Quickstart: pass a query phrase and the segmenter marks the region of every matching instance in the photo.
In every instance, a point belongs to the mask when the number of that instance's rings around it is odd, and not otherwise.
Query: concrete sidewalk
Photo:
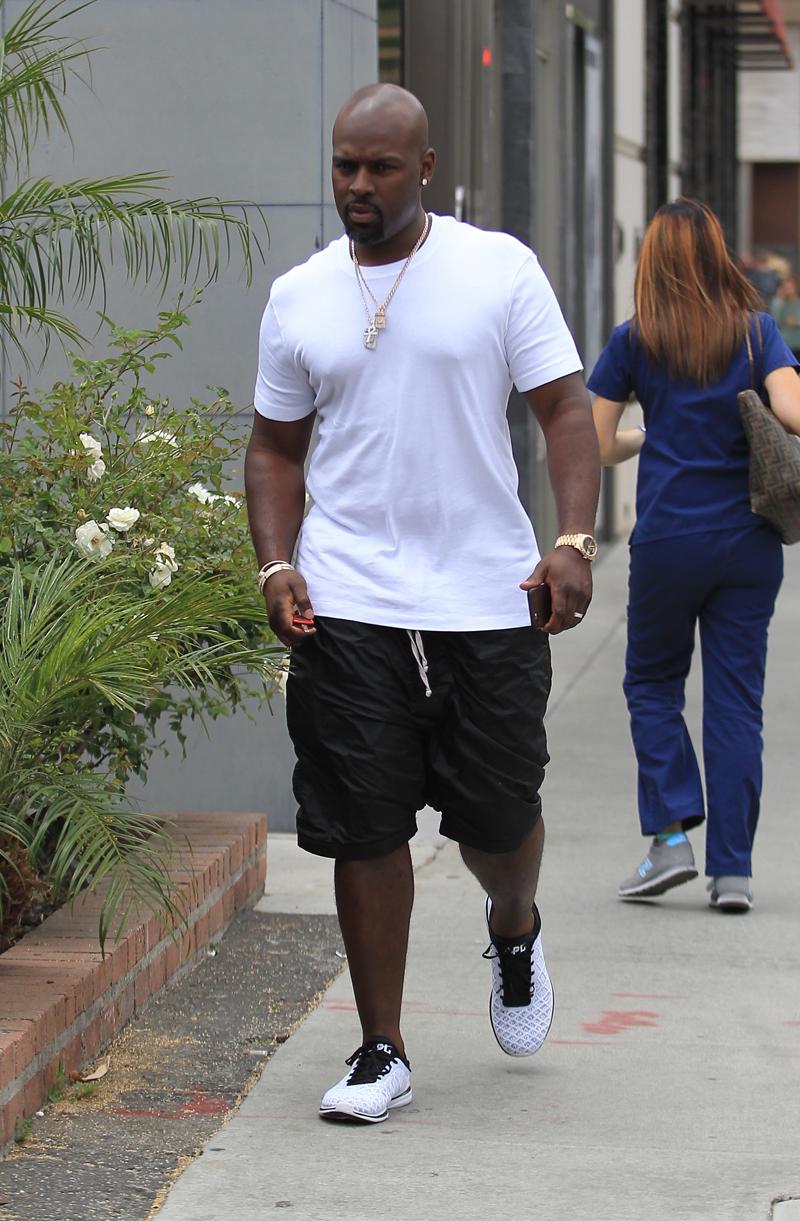
[[[281,1209],[301,1221],[536,1219],[540,1221],[767,1221],[773,1200],[800,1196],[800,950],[798,946],[797,788],[800,664],[794,628],[800,620],[800,549],[786,550],[787,578],[772,631],[766,715],[766,787],[754,876],[755,910],[744,918],[709,911],[702,878],[649,905],[618,902],[615,885],[642,857],[635,806],[634,768],[621,689],[627,549],[618,545],[597,568],[595,605],[581,628],[553,642],[556,679],[549,720],[552,761],[543,794],[548,835],[540,892],[544,945],[557,996],[551,1037],[537,1056],[520,1062],[504,1057],[494,1042],[486,1013],[489,989],[481,895],[460,864],[456,849],[428,834],[418,850],[417,895],[409,959],[404,1030],[414,1072],[414,1103],[373,1128],[327,1125],[315,1114],[321,1092],[344,1072],[343,1060],[360,1042],[348,974],[340,976],[308,1019],[276,1054],[240,1109],[175,1185],[158,1221],[215,1221],[230,1214],[251,1221]],[[287,837],[271,843],[267,904],[325,911],[330,866],[306,861]],[[692,682],[690,721],[696,723],[699,685]],[[694,832],[695,851],[702,862],[702,833]],[[773,1213],[794,1216],[793,1204]]]

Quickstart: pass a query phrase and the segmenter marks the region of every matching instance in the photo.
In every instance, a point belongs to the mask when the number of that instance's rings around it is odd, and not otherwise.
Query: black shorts
[[[417,811],[428,804],[441,812],[441,834],[465,845],[496,854],[515,850],[529,834],[542,813],[539,791],[548,757],[543,720],[552,679],[548,636],[532,627],[484,631],[419,633],[423,654],[416,657],[407,630],[318,617],[316,634],[294,648],[287,687],[287,719],[297,758],[294,776],[299,846],[320,856],[362,860],[387,854],[414,837]],[[428,697],[423,676],[425,659],[427,663]]]

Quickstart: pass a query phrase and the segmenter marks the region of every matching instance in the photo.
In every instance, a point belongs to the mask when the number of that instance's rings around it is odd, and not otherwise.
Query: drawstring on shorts
[[[412,631],[407,629],[407,634],[409,638],[411,646],[411,650],[419,671],[420,677],[425,688],[426,699],[432,696],[432,691],[428,677],[428,663],[421,634],[418,630]]]

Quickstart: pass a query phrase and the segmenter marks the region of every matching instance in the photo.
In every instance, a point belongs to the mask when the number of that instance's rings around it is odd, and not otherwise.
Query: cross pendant
[[[364,331],[363,334],[363,341],[366,348],[371,350],[375,350],[378,336],[378,331],[373,321],[371,322]]]

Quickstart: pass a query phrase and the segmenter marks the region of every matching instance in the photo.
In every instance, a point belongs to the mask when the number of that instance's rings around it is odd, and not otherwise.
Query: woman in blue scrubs
[[[762,777],[762,704],[768,627],[784,571],[779,535],[749,507],[747,446],[736,395],[751,386],[766,392],[775,415],[794,433],[800,433],[800,382],[797,362],[770,315],[759,311],[759,296],[731,259],[717,217],[703,204],[683,197],[660,208],[645,233],[634,282],[634,316],[614,330],[588,381],[603,464],[611,465],[639,455],[635,527],[631,537],[625,692],[638,768],[638,803],[642,835],[653,838],[645,860],[618,888],[621,898],[653,897],[698,875],[686,831],[707,820],[706,863],[711,905],[729,912],[751,908],[751,853],[759,811]],[[698,624],[703,666],[703,750],[706,802],[695,752],[683,716],[685,687]],[[625,406],[632,395],[641,403],[646,428],[617,430]]]

